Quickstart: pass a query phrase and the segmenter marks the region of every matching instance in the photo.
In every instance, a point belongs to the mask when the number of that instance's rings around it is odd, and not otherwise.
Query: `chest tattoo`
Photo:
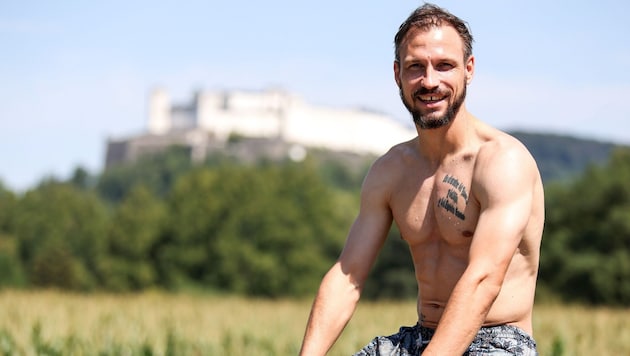
[[[463,211],[459,209],[460,197],[464,204],[464,208],[468,202],[468,194],[465,186],[456,178],[450,175],[446,174],[441,182],[451,185],[445,196],[439,197],[437,204],[439,207],[444,209],[461,220],[465,220],[465,215]]]

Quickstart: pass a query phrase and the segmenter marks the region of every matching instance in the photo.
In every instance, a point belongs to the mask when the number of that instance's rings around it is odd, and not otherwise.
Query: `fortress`
[[[280,90],[244,91],[196,92],[189,103],[173,104],[167,92],[161,89],[155,89],[149,94],[147,133],[123,139],[108,139],[105,167],[136,160],[140,156],[165,150],[168,146],[177,145],[187,147],[193,160],[203,160],[209,152],[226,149],[229,143],[237,140],[248,140],[250,145],[240,150],[255,156],[288,157],[301,159],[310,147],[352,153],[381,155],[396,143],[408,140],[416,136],[416,131],[411,125],[407,126],[386,115],[364,110],[319,107],[310,105],[298,97]]]

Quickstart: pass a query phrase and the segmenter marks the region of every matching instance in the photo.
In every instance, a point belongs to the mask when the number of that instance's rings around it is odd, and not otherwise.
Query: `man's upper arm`
[[[475,183],[476,196],[480,206],[480,214],[477,226],[470,249],[470,265],[475,268],[479,268],[481,273],[491,272],[500,284],[522,238],[526,227],[531,216],[534,193],[535,179],[537,171],[532,157],[522,146],[514,145],[507,148],[500,147],[481,159],[476,169],[479,175]]]
[[[371,168],[366,177],[362,187],[360,209],[358,215],[350,229],[345,246],[339,259],[342,271],[349,276],[355,285],[361,288],[386,238],[392,223],[392,216],[389,204],[389,198],[391,183],[390,170],[385,167],[387,163],[381,157]]]

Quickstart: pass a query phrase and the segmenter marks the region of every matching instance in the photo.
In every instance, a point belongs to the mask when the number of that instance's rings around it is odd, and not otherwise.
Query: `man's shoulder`
[[[519,140],[506,132],[495,129],[491,137],[485,140],[479,148],[478,155],[479,162],[490,163],[499,163],[503,160],[515,160],[519,163],[527,163],[524,161],[533,161],[533,158],[527,147]]]
[[[525,145],[517,139],[507,133],[497,130],[496,134],[482,144],[479,148],[473,176],[476,182],[489,188],[500,189],[504,189],[503,182],[520,182],[527,184],[539,181],[540,177],[539,171],[535,160]]]
[[[404,165],[415,159],[418,154],[416,146],[414,143],[416,142],[416,138],[408,141],[402,142],[391,147],[387,152],[376,159],[373,166],[378,169],[381,168],[389,170],[389,169],[399,165]]]
[[[413,162],[417,160],[417,150],[414,145],[415,139],[400,143],[390,148],[387,152],[376,159],[373,163],[368,172],[364,182],[364,186],[372,187],[376,185],[382,188],[386,187],[390,187],[396,184],[401,176],[404,176],[405,169],[413,165]]]

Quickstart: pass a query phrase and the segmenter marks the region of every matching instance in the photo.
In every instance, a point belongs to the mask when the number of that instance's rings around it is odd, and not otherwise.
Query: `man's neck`
[[[418,148],[420,153],[432,162],[438,164],[443,161],[448,157],[458,152],[466,146],[471,137],[474,122],[475,118],[471,115],[462,107],[460,111],[457,115],[448,125],[434,129],[423,129],[417,128],[418,136]]]

